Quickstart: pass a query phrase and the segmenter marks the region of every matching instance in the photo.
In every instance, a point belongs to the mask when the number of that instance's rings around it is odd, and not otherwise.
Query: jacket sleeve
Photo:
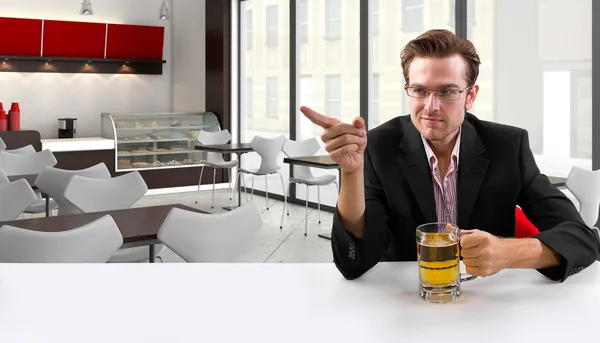
[[[380,261],[388,247],[389,241],[389,211],[384,191],[379,178],[375,171],[367,148],[364,157],[365,214],[365,235],[359,239],[346,230],[341,222],[337,208],[334,214],[331,243],[335,264],[339,270],[346,279],[356,279],[370,269]]]
[[[527,132],[523,131],[520,147],[520,163],[522,187],[519,197],[519,204],[528,218],[541,232],[534,237],[563,257],[564,263],[560,266],[538,270],[549,279],[564,281],[571,275],[580,271],[592,264],[598,257],[600,253],[600,243],[596,235],[584,222],[573,204],[562,192],[552,185],[546,176],[540,173],[529,145]]]

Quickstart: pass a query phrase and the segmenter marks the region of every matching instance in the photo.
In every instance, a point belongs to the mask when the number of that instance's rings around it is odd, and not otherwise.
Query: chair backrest
[[[286,139],[283,145],[283,152],[289,157],[298,157],[313,156],[320,150],[320,146],[316,138],[312,138],[300,141],[295,141]],[[294,177],[301,178],[312,178],[313,176],[310,167],[302,166],[294,165]]]
[[[10,181],[2,169],[0,169],[0,187],[2,187],[10,183]]]
[[[22,179],[16,181],[7,183],[0,186],[0,221],[10,221],[15,219],[25,211],[37,198],[35,193],[27,181]]]
[[[145,194],[148,190],[147,186],[139,172],[135,171],[117,177],[106,179],[97,179],[86,177],[76,175],[72,176],[64,192],[64,196],[71,204],[84,213],[124,209],[129,208]]]
[[[40,232],[6,225],[0,228],[0,263],[104,263],[123,245],[123,238],[116,224],[111,216],[107,215],[81,227],[58,232]]]
[[[50,150],[44,150],[39,152],[28,154],[19,154],[9,153],[5,151],[0,151],[0,169],[4,170],[5,174],[9,176],[18,175],[23,175],[38,174],[44,167],[56,165],[57,161],[55,157]]]
[[[585,223],[590,227],[594,226],[598,220],[598,216],[600,207],[600,170],[592,171],[582,169],[577,167],[573,167],[570,172],[566,182],[566,187],[570,190],[580,203],[580,214]]]
[[[31,145],[27,145],[25,146],[20,148],[8,150],[4,150],[4,152],[9,153],[25,155],[30,154],[36,153],[36,152],[35,148]]]
[[[268,174],[277,172],[277,168],[278,164],[277,158],[282,149],[283,143],[286,137],[282,135],[274,138],[267,138],[259,136],[254,137],[251,142],[251,147],[260,155],[261,159],[261,163],[259,168],[257,172],[259,174]]]
[[[58,205],[58,215],[62,215],[82,213],[66,199],[64,195],[66,189],[69,182],[73,176],[77,175],[89,178],[100,179],[110,179],[111,175],[108,169],[104,163],[100,163],[88,168],[79,170],[67,170],[51,167],[44,167],[36,179],[35,184],[39,190],[45,193],[56,201]]]
[[[187,262],[233,262],[241,254],[252,238],[262,227],[262,221],[260,213],[255,203],[248,203],[229,212],[213,214],[198,213],[175,208],[169,212],[158,233],[158,239]]]
[[[202,145],[212,145],[225,144],[231,141],[231,135],[227,129],[216,132],[211,132],[202,130],[198,134],[197,138],[198,142]],[[207,152],[207,156],[206,161],[210,163],[225,163],[222,154],[210,152]]]
[[[4,141],[0,138],[0,150],[5,150],[7,146],[6,145]]]

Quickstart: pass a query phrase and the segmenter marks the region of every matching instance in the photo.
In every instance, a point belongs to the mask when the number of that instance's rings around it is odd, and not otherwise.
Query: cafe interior
[[[429,29],[442,28],[473,42],[481,58],[478,99],[470,112],[480,119],[527,129],[537,167],[572,203],[596,236],[600,205],[600,153],[600,120],[592,115],[600,103],[594,102],[593,69],[596,23],[591,19],[600,6],[591,0],[177,0],[0,0],[0,298],[0,342],[308,342],[464,341],[467,336],[480,335],[482,342],[564,342],[574,331],[591,338],[595,336],[600,300],[600,263],[595,263],[563,282],[551,282],[535,270],[511,269],[460,284],[460,299],[439,305],[419,299],[420,271],[416,260],[411,262],[380,262],[357,280],[346,280],[334,265],[331,234],[342,177],[340,166],[328,155],[321,137],[323,130],[298,111],[303,105],[346,123],[362,116],[368,131],[410,111],[399,56],[404,45]],[[515,238],[530,238],[540,232],[519,207],[515,207]],[[537,325],[552,329],[532,330]]]

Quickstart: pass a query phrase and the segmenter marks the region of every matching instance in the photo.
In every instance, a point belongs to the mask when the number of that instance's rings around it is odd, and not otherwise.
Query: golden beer
[[[427,235],[422,242],[417,244],[417,248],[419,271],[422,285],[426,287],[435,287],[456,286],[459,275],[459,251],[458,242],[453,241],[446,232]]]
[[[466,281],[474,279],[476,276],[461,275],[459,269],[459,260],[460,254],[459,250],[460,230],[456,225],[448,223],[440,223],[429,223],[419,226],[416,231],[417,255],[419,279],[419,294],[422,299],[428,302],[439,303],[451,302],[459,298],[461,293],[460,287],[460,283]]]

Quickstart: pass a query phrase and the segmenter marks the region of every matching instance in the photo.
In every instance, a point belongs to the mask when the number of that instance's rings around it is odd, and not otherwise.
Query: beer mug
[[[460,286],[461,282],[472,280],[477,277],[466,274],[461,275],[459,270],[460,252],[459,254],[460,229],[454,224],[439,222],[420,225],[416,230],[417,254],[419,274],[419,289],[420,297],[427,302],[438,303],[444,303],[453,301],[459,298],[461,293]]]

